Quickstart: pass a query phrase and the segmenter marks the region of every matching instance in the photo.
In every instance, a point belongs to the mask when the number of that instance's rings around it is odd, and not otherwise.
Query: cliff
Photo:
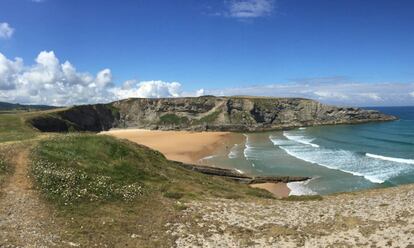
[[[396,120],[394,116],[385,115],[377,111],[346,107],[336,107],[323,104],[313,100],[297,98],[270,98],[248,97],[223,97],[205,96],[192,98],[172,98],[150,99],[141,98],[121,100],[109,104],[87,105],[74,107],[51,115],[47,115],[34,118],[30,121],[33,126],[42,131],[96,131],[107,130],[111,128],[127,128],[131,127],[153,129],[169,130],[222,131],[253,131],[276,130],[305,126],[337,124],[350,124],[377,121],[383,121]]]

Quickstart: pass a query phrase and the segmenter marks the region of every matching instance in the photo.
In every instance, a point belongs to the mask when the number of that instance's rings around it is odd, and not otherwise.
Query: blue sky
[[[0,50],[6,70],[0,71],[0,100],[56,104],[70,104],[97,101],[108,101],[118,98],[134,96],[174,96],[204,94],[246,94],[311,97],[324,102],[347,105],[414,105],[414,1],[350,0],[343,1],[321,0],[224,0],[200,1],[194,0],[108,1],[86,0],[0,0]],[[58,90],[62,91],[79,90],[79,97],[67,102],[67,97]],[[70,78],[61,65],[70,60],[71,66],[77,70]],[[55,61],[48,67],[36,60],[43,53],[44,60]],[[106,75],[105,84],[97,83],[99,72]],[[26,92],[18,89],[28,85],[32,88]],[[91,78],[82,78],[87,73]],[[50,78],[40,77],[52,74]],[[90,92],[82,92],[92,88]]]

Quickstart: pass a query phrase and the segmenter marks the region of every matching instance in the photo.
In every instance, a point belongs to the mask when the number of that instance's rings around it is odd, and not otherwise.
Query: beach
[[[238,134],[227,132],[201,132],[179,131],[164,131],[137,129],[116,129],[100,133],[103,134],[114,136],[118,138],[127,139],[133,142],[147,146],[162,153],[170,160],[178,161],[186,163],[197,164],[202,164],[202,158],[204,158],[226,150],[226,146],[228,147],[232,140],[240,138]]]
[[[164,154],[168,159],[193,164],[202,164],[207,165],[203,162],[203,158],[207,158],[211,156],[222,155],[227,156],[232,146],[243,142],[245,138],[242,134],[227,132],[202,132],[180,131],[163,131],[155,130],[133,129],[115,129],[99,133],[123,139],[127,139],[133,142],[147,146]],[[265,183],[261,184],[253,184],[252,187],[264,189],[272,193],[277,197],[285,197],[289,195],[290,190],[285,183]],[[220,164],[213,164],[217,167],[220,167]],[[212,166],[212,164],[206,164]]]

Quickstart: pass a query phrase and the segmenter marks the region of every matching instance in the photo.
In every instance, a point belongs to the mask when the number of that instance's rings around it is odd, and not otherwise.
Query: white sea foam
[[[199,161],[208,160],[216,157],[219,155],[209,155],[211,156],[207,156],[200,159]]]
[[[290,133],[292,132],[288,132],[284,131],[283,134],[287,139],[295,141],[299,143],[306,144],[304,145],[309,145],[313,147],[318,147],[320,146],[311,142],[315,139],[312,139],[308,138],[302,135],[297,135]]]
[[[400,162],[374,158],[350,151],[337,149],[330,149],[323,147],[316,147],[310,146],[299,141],[291,135],[287,135],[286,138],[292,138],[286,141],[276,137],[269,137],[273,144],[284,150],[287,153],[292,156],[307,162],[313,163],[332,169],[340,170],[344,172],[352,174],[356,176],[361,176],[374,183],[382,183],[387,180],[400,174],[413,169],[413,167],[408,167]]]
[[[244,173],[243,171],[239,169],[236,169],[234,170],[241,174],[245,174]]]
[[[289,195],[316,195],[317,193],[308,187],[309,182],[313,179],[311,179],[309,180],[304,181],[300,182],[291,182],[287,183],[287,187],[291,190],[290,191]]]
[[[235,144],[230,150],[229,155],[228,153],[228,158],[231,159],[237,158],[239,156],[239,152],[238,148],[239,144]]]
[[[366,153],[366,156],[376,159],[380,159],[382,160],[395,162],[400,163],[410,164],[414,164],[414,159],[406,159],[400,158],[388,157],[374,154],[368,153]]]
[[[243,152],[243,154],[247,161],[248,160],[254,160],[259,159],[256,154],[255,151],[258,149],[254,147],[250,144],[249,136],[245,134],[243,135],[246,137],[245,144],[245,148]]]
[[[305,127],[300,127],[299,130],[305,130],[307,128]]]

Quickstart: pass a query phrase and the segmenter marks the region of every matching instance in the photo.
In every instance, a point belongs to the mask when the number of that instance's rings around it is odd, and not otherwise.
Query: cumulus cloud
[[[145,81],[139,82],[135,80],[127,80],[121,87],[114,85],[112,74],[110,69],[104,69],[100,71],[95,75],[78,72],[74,66],[68,61],[61,64],[53,51],[41,51],[35,60],[35,64],[31,66],[25,67],[22,59],[18,58],[10,60],[0,53],[0,101],[4,101],[26,103],[35,103],[59,105],[67,105],[89,103],[104,102],[133,97],[153,98],[166,97],[177,97],[187,95],[196,95],[200,91],[193,93],[183,93],[181,84],[177,82],[151,81]]]
[[[121,88],[115,88],[112,90],[116,97],[120,99],[135,97],[146,98],[174,97],[178,97],[182,95],[181,84],[177,82],[171,82],[171,83],[160,81],[148,81],[138,82],[134,80],[127,80]]]
[[[61,63],[53,51],[42,51],[36,58],[33,65],[25,65],[21,58],[9,59],[0,52],[0,101],[29,104],[48,104],[62,106],[77,104],[108,102],[126,98],[136,97],[149,98],[212,95],[246,95],[284,97],[300,97],[314,99],[329,104],[353,106],[414,105],[414,83],[373,83],[353,82],[346,78],[338,77],[302,79],[286,83],[277,83],[234,88],[200,89],[194,92],[185,92],[180,82],[166,82],[158,80],[148,81],[128,80],[121,84],[115,84],[110,68],[103,69],[94,74],[85,72],[79,72],[68,60]]]
[[[2,23],[0,23],[0,38],[4,39],[8,39],[11,38],[14,32],[14,28],[11,27],[8,23],[4,22]]]
[[[132,97],[177,97],[183,95],[181,88],[181,84],[177,82],[149,81],[139,82],[135,80],[128,80],[121,86],[117,86],[113,81],[113,77],[110,69],[104,69],[95,74],[78,72],[76,68],[68,61],[61,63],[53,51],[43,51],[36,57],[34,65],[29,66],[25,66],[21,58],[9,59],[0,53],[0,101],[39,104],[68,105],[90,103],[105,102]],[[188,95],[196,95],[191,93]]]

